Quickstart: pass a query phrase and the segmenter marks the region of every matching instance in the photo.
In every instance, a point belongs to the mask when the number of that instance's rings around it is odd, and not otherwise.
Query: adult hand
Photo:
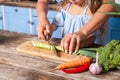
[[[38,37],[40,39],[46,40],[46,34],[50,32],[50,25],[48,19],[42,19],[44,18],[40,19],[39,18],[39,23],[37,27]]]
[[[61,44],[61,46],[65,52],[66,53],[72,54],[75,50],[76,53],[82,45],[81,46],[81,41],[85,39],[85,36],[80,32],[74,32],[76,33],[71,33],[67,34],[62,38],[61,42],[60,46]]]

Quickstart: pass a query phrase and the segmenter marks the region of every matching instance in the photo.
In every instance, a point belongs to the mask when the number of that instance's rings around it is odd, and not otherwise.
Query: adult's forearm
[[[87,36],[88,35],[93,32],[100,27],[101,23],[102,24],[108,19],[109,15],[103,13],[99,13],[98,11],[105,12],[110,12],[114,10],[114,6],[113,6],[109,4],[102,4],[100,8],[98,10],[93,16],[90,21],[86,24],[84,26],[80,31],[85,35]]]
[[[48,6],[48,1],[50,0],[38,0],[36,7],[37,14],[38,16],[38,20],[41,18],[42,19],[46,19],[47,18]],[[38,21],[38,22],[39,22],[40,21]]]

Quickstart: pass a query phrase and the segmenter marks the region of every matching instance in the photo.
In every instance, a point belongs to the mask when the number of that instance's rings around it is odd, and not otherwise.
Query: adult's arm
[[[100,25],[104,23],[105,21],[109,16],[109,15],[103,13],[99,13],[98,11],[105,12],[110,12],[114,10],[115,8],[113,5],[109,4],[102,4],[101,6],[96,12],[88,23],[84,25],[84,27],[80,30],[84,35],[85,37],[91,33],[93,32],[100,27]],[[103,2],[108,0],[102,0]],[[115,0],[110,0],[113,1]]]
[[[44,41],[46,36],[44,32],[45,31],[49,31],[50,27],[49,21],[47,17],[48,7],[49,0],[38,0],[36,7],[36,9],[38,17],[38,25],[37,26],[38,38],[44,39]]]
[[[36,7],[37,15],[38,15],[38,24],[41,24],[39,23],[40,21],[39,20],[42,19],[47,19],[48,6],[48,4],[49,0],[38,0]]]

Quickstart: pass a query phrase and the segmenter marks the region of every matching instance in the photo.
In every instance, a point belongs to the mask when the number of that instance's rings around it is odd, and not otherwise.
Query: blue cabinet
[[[3,27],[2,20],[3,19],[2,14],[2,6],[0,6],[0,29],[4,28]]]
[[[36,29],[38,22],[38,17],[36,13],[36,10],[33,8],[15,7],[17,6],[4,6],[4,11],[5,15],[4,13],[5,21],[4,19],[5,24],[4,29],[7,30],[17,32],[27,33],[37,35],[37,29]],[[52,22],[54,18],[57,13],[57,11],[51,10],[49,10],[47,15],[48,19],[50,22],[50,23]],[[59,28],[53,33],[52,37],[57,38],[61,38],[61,28]],[[0,30],[2,27],[2,22],[3,20],[2,21],[1,7],[0,10]]]
[[[20,32],[27,33],[31,33],[35,35],[37,35],[37,31],[36,29],[38,21],[38,17],[36,13],[36,10],[33,8],[29,9],[31,8],[18,7],[12,6],[4,6],[4,22],[3,19],[3,11],[2,13],[3,8],[1,4],[0,7],[0,29],[3,29],[3,22],[5,23],[4,28],[5,29],[11,31]],[[120,17],[110,17],[109,21],[110,27],[110,32],[111,30],[110,36],[111,40],[113,39],[120,40]],[[51,24],[51,22],[52,22],[54,18],[57,13],[57,11],[51,10],[49,10],[47,16]],[[61,28],[59,28],[53,33],[52,37],[57,38],[61,38]]]
[[[109,20],[109,22],[111,30],[111,40],[115,39],[116,40],[120,40],[120,17],[111,17]]]
[[[5,6],[5,18],[6,26],[6,30],[18,32],[30,33],[29,22],[29,9],[27,8],[17,7],[13,6],[15,7],[11,6]]]
[[[32,11],[32,18],[33,22],[32,20],[33,26],[33,34],[37,35],[37,30],[36,30],[38,19],[38,15],[37,17],[36,10],[34,8]],[[52,22],[54,18],[57,13],[57,11],[49,10],[47,16],[50,23],[52,23]],[[59,28],[53,33],[52,37],[57,38],[61,38],[61,28]]]
[[[35,9],[32,9],[32,26],[33,34],[36,35],[37,35],[37,30],[38,18],[37,14]]]

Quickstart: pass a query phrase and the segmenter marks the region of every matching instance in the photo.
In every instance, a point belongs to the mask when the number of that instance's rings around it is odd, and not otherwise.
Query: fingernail
[[[71,56],[72,52],[72,51],[70,51],[69,53]]]
[[[50,33],[50,30],[47,30],[48,33]]]
[[[62,50],[65,52],[65,49]]]
[[[77,53],[77,51],[73,52],[76,53]]]
[[[68,53],[68,51],[65,51],[65,53]]]

